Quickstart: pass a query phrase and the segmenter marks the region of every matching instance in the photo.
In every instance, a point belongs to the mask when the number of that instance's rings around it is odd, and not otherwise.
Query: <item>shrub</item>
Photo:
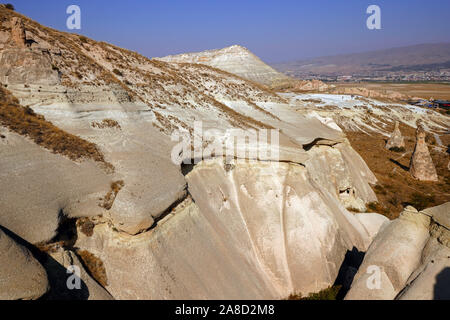
[[[436,145],[437,142],[436,141],[435,137],[433,135],[429,134],[427,134],[426,137],[425,141],[427,142],[425,143],[432,145]]]
[[[41,115],[37,115],[30,107],[23,107],[19,105],[19,101],[5,89],[0,88],[0,124],[4,125],[14,132],[30,138],[37,144],[56,153],[64,155],[68,157],[72,160],[79,160],[83,158],[89,158],[105,164],[108,169],[113,169],[112,165],[106,162],[103,155],[95,144],[87,141],[77,136],[68,133],[55,126]]]
[[[111,190],[106,194],[104,198],[100,199],[104,202],[99,206],[107,210],[111,209],[114,203],[116,197],[119,192],[124,186],[124,181],[120,180],[121,181],[116,181],[112,183],[111,184]]]
[[[423,210],[427,208],[432,207],[435,203],[435,197],[432,195],[426,195],[418,192],[414,192],[411,196],[409,201],[403,204],[406,205],[410,205],[417,209],[419,211]]]
[[[121,129],[121,127],[119,123],[115,120],[111,119],[105,119],[101,122],[92,122],[91,125],[92,127],[102,129],[108,128],[112,128]]]
[[[367,210],[368,212],[377,213],[387,216],[390,214],[389,209],[377,202],[371,202],[367,204]]]
[[[367,204],[367,208],[372,211],[376,211],[378,207],[378,203],[374,202],[371,202]]]
[[[332,286],[317,293],[314,293],[310,294],[306,297],[302,297],[302,295],[300,294],[291,294],[288,298],[287,300],[336,300],[336,298],[342,286],[338,285],[339,286]]]
[[[403,147],[392,147],[388,150],[395,152],[405,152],[405,148]]]
[[[84,36],[79,36],[80,41],[83,43],[88,43],[88,39]]]
[[[396,206],[400,204],[400,201],[395,195],[391,197],[388,201],[388,202],[394,206]]]
[[[379,194],[386,195],[387,193],[384,187],[380,185],[377,184],[374,188],[376,193]]]
[[[78,250],[77,253],[81,259],[88,272],[98,283],[104,287],[108,285],[106,270],[102,261],[97,257],[93,254],[88,251],[84,250]]]
[[[113,69],[113,73],[117,75],[122,77],[123,75],[123,74],[120,70],[116,69]]]
[[[9,4],[5,4],[5,8],[13,11],[15,10],[15,6],[14,8],[13,4],[7,3]]]
[[[89,237],[90,237],[93,235],[94,227],[95,229],[95,224],[88,218],[79,218],[76,223],[82,233]]]

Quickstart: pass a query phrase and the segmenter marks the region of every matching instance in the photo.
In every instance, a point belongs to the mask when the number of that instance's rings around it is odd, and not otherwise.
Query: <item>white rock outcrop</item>
[[[354,279],[352,286],[344,299],[353,300],[371,299],[380,300],[402,299],[407,300],[437,300],[450,298],[449,274],[450,268],[450,232],[448,219],[450,211],[450,201],[445,204],[418,212],[413,207],[407,207],[398,219],[390,222],[384,223],[367,251],[362,264]]]
[[[380,231],[373,241],[366,253],[364,260],[355,277],[352,286],[345,299],[349,300],[358,299],[356,300],[375,299],[390,300],[395,298],[398,293],[403,289],[412,272],[420,266],[422,251],[429,238],[429,230],[430,218],[418,212],[413,207],[408,207],[402,213],[400,217],[386,225]],[[374,277],[381,276],[381,281],[377,282]]]
[[[394,130],[388,140],[386,144],[385,148],[389,150],[389,149],[394,148],[404,148],[405,146],[404,138],[403,137],[399,128],[399,122],[397,121],[395,121],[395,126]]]
[[[66,217],[96,216],[104,214],[105,210],[99,206],[99,198],[103,197],[109,192],[112,178],[91,161],[77,163],[61,155],[55,154],[38,146],[28,139],[6,130],[0,124],[0,131],[5,137],[0,144],[0,178],[2,182],[0,186],[0,224],[7,228],[32,244],[51,240],[56,235],[60,221]]]
[[[46,272],[42,266],[33,256],[29,250],[16,242],[0,228],[0,300],[32,300],[37,299],[44,295],[50,289]]]
[[[51,285],[51,289],[48,294],[47,299],[52,300],[113,300],[112,296],[98,283],[88,274],[77,255],[72,251],[59,248],[49,252],[49,256],[44,264],[43,264],[47,271],[49,280]],[[69,284],[74,287],[69,288],[68,285]]]
[[[178,55],[172,55],[157,59],[168,62],[185,63],[198,63],[207,65],[235,74],[240,76],[246,79],[267,85],[276,85],[289,80],[289,77],[277,71],[262,61],[247,49],[238,45],[234,45],[223,49],[211,50],[195,53],[186,53]]]
[[[410,172],[412,176],[416,179],[423,181],[438,181],[438,178],[435,166],[434,165],[425,140],[426,136],[426,133],[423,127],[419,125],[416,131],[416,143],[414,151],[411,158],[410,167]]]
[[[42,28],[23,17],[26,46],[7,44],[4,33],[11,34],[10,24],[0,31],[0,81],[26,106],[59,128],[94,144],[114,170],[106,171],[93,161],[74,161],[41,148],[11,126],[0,126],[0,224],[32,243],[56,241],[64,236],[75,242],[53,253],[45,267],[65,275],[68,264],[82,265],[75,253],[83,250],[101,260],[107,280],[103,288],[82,268],[83,290],[79,299],[262,299],[285,298],[293,293],[307,294],[325,289],[334,283],[347,252],[354,249],[365,251],[370,247],[366,257],[367,263],[385,263],[382,275],[386,285],[377,297],[393,297],[402,289],[413,271],[417,269],[429,229],[426,225],[433,217],[409,211],[393,223],[376,214],[352,214],[346,208],[364,212],[367,203],[378,200],[370,185],[376,183],[376,177],[350,145],[341,129],[340,116],[313,116],[308,108],[303,114],[296,109],[295,96],[277,94],[244,78],[269,84],[286,79],[243,48],[236,46],[220,51],[166,58],[167,61],[204,63],[235,72],[241,77],[204,65],[150,60],[135,53],[73,34],[61,34],[54,30]],[[174,133],[184,132],[190,138],[202,137],[203,151],[217,139],[220,147],[235,139],[230,131],[238,129],[250,134],[271,129],[279,132],[279,155],[235,156],[229,164],[219,155],[205,151],[203,160],[195,166],[181,166],[170,159],[176,144]],[[67,218],[90,217],[88,231],[78,224],[76,237],[62,227]],[[268,145],[266,141],[237,143],[237,149],[257,151]],[[203,131],[215,130],[213,140],[194,130],[197,121],[202,121]],[[347,107],[348,96],[319,96]],[[184,159],[198,158],[184,150],[178,156]],[[447,236],[438,228],[436,238],[442,242]],[[343,118],[352,118],[356,112],[345,109]],[[355,292],[363,276],[359,275],[350,293]],[[370,296],[362,290],[358,297]],[[102,127],[98,123],[115,124]]]
[[[256,299],[285,298],[293,292],[311,293],[326,288],[334,282],[346,252],[354,247],[366,250],[373,235],[368,233],[356,216],[346,211],[337,198],[311,179],[306,168],[297,164],[250,161],[238,161],[225,166],[222,159],[212,159],[201,162],[186,176],[194,203],[188,198],[173,210],[150,231],[135,236],[131,236],[113,231],[107,224],[98,224],[91,237],[80,234],[75,246],[92,252],[103,261],[109,279],[108,290],[116,299]]]

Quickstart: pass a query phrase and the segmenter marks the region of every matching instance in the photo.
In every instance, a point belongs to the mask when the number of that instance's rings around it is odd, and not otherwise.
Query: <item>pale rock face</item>
[[[348,141],[345,141],[345,143],[341,143],[334,146],[337,149],[342,153],[343,158],[351,170],[348,171],[353,181],[358,181],[358,183],[355,183],[355,188],[361,193],[361,197],[365,202],[378,201],[375,194],[369,185],[370,184],[377,184],[377,178],[369,168],[360,155],[353,149]]]
[[[449,281],[450,271],[450,250],[449,246],[443,245],[435,238],[431,238],[424,250],[422,257],[422,264],[411,276],[406,287],[399,296],[398,299],[405,300],[450,300],[450,285]]]
[[[55,236],[60,221],[64,215],[70,217],[93,216],[105,214],[105,210],[99,206],[99,198],[105,196],[110,189],[112,178],[91,161],[76,163],[63,156],[54,154],[40,147],[29,140],[17,134],[4,130],[0,125],[0,131],[5,137],[0,143],[0,181],[0,224],[7,228],[29,242],[33,244],[50,240]]]
[[[112,296],[102,287],[87,273],[79,259],[72,251],[60,248],[55,251],[49,253],[51,257],[44,263],[44,267],[46,268],[51,286],[51,289],[47,297],[50,300],[64,300],[68,299],[73,300],[113,300]],[[77,285],[77,280],[75,280],[75,275],[80,277],[79,288],[71,289],[68,288],[67,283],[74,286]],[[73,273],[76,272],[80,272],[79,274]]]
[[[355,209],[362,212],[366,210],[365,204],[373,201],[377,201],[376,195],[370,187],[368,183],[375,183],[376,179],[372,172],[369,170],[363,160],[353,150],[347,143],[342,143],[333,148],[325,146],[315,146],[308,151],[309,159],[305,164],[311,177],[318,183],[329,191],[333,195],[342,202],[345,207],[351,209]]]
[[[23,20],[17,17],[13,17],[11,20],[11,34],[10,41],[17,47],[25,47],[26,43],[25,41],[26,39],[24,25]]]
[[[53,86],[60,83],[58,72],[52,69],[52,65],[48,55],[43,55],[40,51],[35,51],[25,48],[12,48],[3,50],[0,54],[0,64],[2,67],[0,70],[0,80],[2,83],[15,84],[24,84],[45,85]]]
[[[289,100],[291,106],[295,108],[297,112],[309,116],[314,116],[331,127],[338,129],[341,128],[347,131],[361,132],[367,134],[380,134],[389,138],[393,132],[388,129],[397,121],[414,128],[419,120],[423,122],[424,127],[430,132],[438,136],[443,136],[450,126],[450,118],[435,111],[420,107],[402,103],[386,102],[354,95],[341,95],[325,93],[306,93],[302,94],[294,93],[281,93],[282,97]]]
[[[80,233],[75,246],[92,252],[103,261],[108,275],[108,290],[116,299],[256,299],[284,298],[294,292],[310,293],[320,291],[334,282],[346,252],[354,247],[365,251],[371,240],[370,235],[354,215],[345,210],[336,198],[309,178],[307,170],[302,166],[293,164],[236,160],[231,166],[225,166],[221,158],[202,161],[187,176],[189,191],[195,202],[185,200],[152,230],[135,236],[115,232],[106,224],[97,225],[91,238]]]
[[[390,220],[386,217],[379,214],[373,213],[361,213],[355,215],[356,217],[361,223],[364,227],[371,238],[372,241],[375,238],[379,231],[390,223]]]
[[[171,159],[171,153],[174,143],[170,141],[170,138],[158,131],[146,117],[140,114],[143,108],[131,105],[105,107],[99,106],[57,105],[59,106],[37,108],[36,110],[57,126],[73,134],[84,137],[100,146],[106,160],[114,166],[115,174],[109,177],[110,181],[123,181],[124,185],[117,194],[110,210],[105,214],[97,204],[98,210],[87,210],[108,216],[117,229],[132,234],[136,234],[150,228],[161,214],[174,203],[185,196],[186,183],[179,166],[174,164]],[[92,122],[110,117],[117,119],[121,126],[121,130],[111,128],[99,129],[91,127]],[[104,197],[108,191],[109,187],[100,197]]]
[[[295,82],[294,88],[295,90],[304,91],[317,91],[322,92],[326,91],[331,88],[330,87],[330,86],[321,81],[317,80],[313,80],[309,81],[300,81],[296,83]]]
[[[429,152],[426,142],[425,143],[426,134],[423,128],[419,126],[416,132],[416,144],[414,152],[411,159],[410,168],[410,172],[412,176],[416,179],[423,181],[438,181],[438,178],[434,164]]]
[[[196,63],[205,64],[240,76],[246,79],[267,85],[275,85],[281,82],[289,80],[287,76],[277,71],[262,61],[247,49],[238,45],[233,46],[218,50],[211,50],[195,53],[188,53],[160,58],[157,59],[168,62]]]
[[[421,212],[426,215],[432,217],[432,219],[442,226],[447,229],[450,229],[450,202],[447,202],[447,203],[434,207],[426,209],[422,211]]]
[[[430,238],[422,253],[422,264],[410,277],[407,285],[398,298],[405,300],[421,299],[426,300],[450,300],[450,285],[449,281],[450,271],[450,230],[449,226],[450,206],[450,202],[446,203],[436,207],[426,209],[420,212],[431,217]]]
[[[410,277],[407,285],[403,291],[399,294],[398,298],[405,300],[450,300],[450,285],[449,281],[450,271],[450,230],[449,226],[450,206],[450,201],[445,204],[421,211],[422,214],[431,217],[430,234],[430,238],[422,253],[421,264]]]
[[[41,49],[32,49],[27,47],[26,43],[28,39],[35,44],[35,41],[27,38],[22,19],[14,16],[11,20],[11,34],[9,39],[9,43],[4,50],[0,51],[0,64],[2,67],[0,70],[0,83],[17,84],[55,85],[60,83],[59,75],[57,71],[53,69],[51,59],[49,54]],[[0,43],[3,37],[0,34]]]
[[[47,291],[49,286],[47,275],[44,269],[41,265],[26,248],[18,244],[0,229],[0,300],[32,300],[37,299],[44,295]]]
[[[332,91],[335,93],[342,94],[346,94],[357,95],[369,98],[387,99],[396,100],[406,100],[411,97],[394,91],[385,93],[386,92],[380,92],[375,90],[371,90],[366,88],[358,87],[359,88],[352,87],[354,88],[337,88]]]
[[[7,42],[10,37],[10,34],[8,32],[4,31],[0,31],[0,49],[4,48],[4,46],[5,46]]]
[[[364,260],[355,277],[352,286],[345,299],[350,300],[357,300],[374,299],[389,300],[394,299],[399,292],[404,288],[410,275],[418,268],[421,262],[422,252],[429,238],[429,232],[430,218],[411,207],[407,207],[402,213],[399,218],[383,226],[376,236],[366,253]],[[377,277],[374,267],[380,271],[381,280],[378,286],[371,286]]]
[[[385,148],[389,150],[389,149],[394,148],[404,148],[405,146],[404,138],[403,137],[399,128],[399,123],[397,120],[395,123],[395,127],[393,132],[388,140],[386,145]]]

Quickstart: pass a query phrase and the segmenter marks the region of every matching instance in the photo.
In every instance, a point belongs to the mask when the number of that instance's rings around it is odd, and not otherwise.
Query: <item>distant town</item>
[[[398,82],[450,82],[450,68],[446,69],[442,69],[438,71],[381,71],[365,72],[360,74],[356,73],[349,75],[329,75],[317,74],[309,72],[289,71],[285,71],[286,74],[292,77],[307,80],[312,80],[314,79],[326,82],[341,82],[375,81]]]

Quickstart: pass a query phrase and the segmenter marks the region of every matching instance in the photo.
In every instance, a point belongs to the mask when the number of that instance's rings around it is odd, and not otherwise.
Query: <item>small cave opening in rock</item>
[[[195,164],[192,160],[191,163],[186,164],[184,163],[181,164],[181,171],[184,176],[186,176],[194,169],[195,165]]]
[[[56,236],[49,243],[61,243],[65,247],[72,248],[78,239],[76,222],[77,224],[77,218],[70,218],[66,216],[62,210],[60,210],[59,215],[59,224],[58,228],[56,232]]]

